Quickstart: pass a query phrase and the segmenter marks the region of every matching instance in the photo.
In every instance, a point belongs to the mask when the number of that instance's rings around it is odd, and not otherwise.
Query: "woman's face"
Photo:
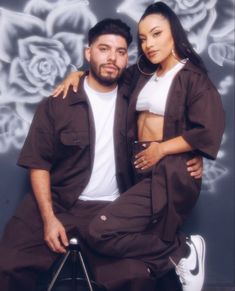
[[[141,45],[143,52],[149,61],[155,64],[159,64],[170,61],[174,58],[172,54],[172,50],[174,47],[174,42],[171,31],[169,22],[165,17],[160,14],[152,14],[147,16],[142,20],[140,21],[139,26],[139,37]]]

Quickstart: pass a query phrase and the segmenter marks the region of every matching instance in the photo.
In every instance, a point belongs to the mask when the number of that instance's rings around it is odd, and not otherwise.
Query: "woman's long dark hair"
[[[203,61],[199,55],[197,54],[188,40],[186,33],[179,20],[179,19],[172,9],[163,2],[157,2],[147,7],[145,11],[140,20],[143,20],[146,16],[154,14],[159,14],[166,18],[169,22],[173,39],[174,40],[175,48],[174,47],[176,54],[181,58],[179,59],[184,59],[188,58],[193,64],[201,69],[205,72],[207,71]],[[139,54],[143,54],[141,47],[141,43],[138,37],[138,42]],[[148,64],[150,63],[147,58],[143,56],[145,63]]]

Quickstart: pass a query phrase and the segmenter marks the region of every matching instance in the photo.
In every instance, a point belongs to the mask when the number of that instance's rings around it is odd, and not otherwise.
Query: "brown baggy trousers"
[[[187,249],[185,241],[186,239],[184,235],[180,233],[176,233],[174,240],[170,242],[160,239],[160,234],[164,225],[165,208],[159,215],[156,220],[152,221],[151,201],[150,192],[151,178],[145,178],[120,196],[120,197],[101,210],[92,220],[88,228],[88,232],[86,240],[90,247],[101,254],[113,256],[120,258],[132,258],[142,260],[153,272],[156,277],[160,277],[173,267],[169,259],[170,255],[177,262],[186,255]]]
[[[33,291],[36,287],[36,282],[39,274],[48,271],[59,255],[51,251],[44,242],[42,223],[34,198],[29,194],[15,213],[17,214],[11,219],[7,225],[2,239],[0,243],[0,291]],[[149,290],[155,290],[155,280],[149,272],[146,265],[143,261],[134,259],[120,259],[104,256],[99,256],[98,254],[91,252],[86,248],[85,256],[88,260],[89,266],[91,267],[95,280],[106,287],[109,291],[142,291],[146,286]],[[69,238],[76,235],[78,230],[82,236],[86,236],[89,223],[95,215],[109,204],[108,202],[84,202],[78,200],[75,206],[69,212],[62,209],[55,208],[56,215],[64,225]],[[24,213],[21,209],[25,209]]]
[[[132,187],[113,202],[83,201],[78,200],[76,204],[69,210],[55,205],[55,214],[63,224],[69,237],[79,232],[91,249],[103,256],[110,258],[103,264],[99,259],[97,265],[94,257],[89,261],[97,282],[103,284],[108,290],[117,291],[141,291],[141,284],[127,284],[127,282],[143,282],[147,280],[152,280],[152,276],[161,277],[173,267],[168,257],[173,257],[176,264],[186,253],[185,236],[177,232],[173,241],[163,241],[159,235],[164,227],[165,208],[159,213],[155,221],[152,222],[151,177],[147,174],[142,180]],[[58,256],[49,249],[43,240],[43,226],[37,206],[33,196],[28,195],[23,204],[17,211],[15,216],[11,219],[7,226],[2,240],[0,244],[0,285],[2,291],[34,291],[37,273],[47,271]],[[131,287],[123,289],[127,285]]]

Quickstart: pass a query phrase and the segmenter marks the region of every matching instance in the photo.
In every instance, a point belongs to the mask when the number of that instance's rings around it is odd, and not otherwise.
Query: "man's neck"
[[[108,92],[112,91],[117,87],[117,83],[115,83],[109,86],[104,85],[100,83],[90,74],[89,74],[87,78],[88,85],[94,90],[100,92]]]

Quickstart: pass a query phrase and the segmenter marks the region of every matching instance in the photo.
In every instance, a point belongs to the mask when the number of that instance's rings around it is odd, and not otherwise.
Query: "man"
[[[77,93],[70,92],[69,99],[49,98],[42,101],[37,110],[19,159],[18,164],[29,169],[31,182],[34,195],[27,196],[7,226],[0,247],[0,284],[2,291],[34,290],[38,271],[47,271],[59,255],[65,252],[68,245],[68,239],[79,231],[81,237],[86,240],[88,225],[92,218],[109,205],[131,186],[130,167],[129,158],[126,152],[126,123],[127,101],[121,75],[127,64],[128,59],[127,50],[132,39],[129,27],[119,20],[106,19],[96,24],[89,32],[89,46],[84,53],[90,65],[90,74],[82,82]],[[124,278],[115,280],[114,270],[111,280],[107,267],[103,272],[98,268],[94,270],[96,279],[101,281],[109,290],[127,290],[120,280],[127,281],[141,276],[146,279],[150,276],[147,266],[140,260],[134,260],[134,269],[127,258],[128,271],[123,273]],[[113,270],[111,263],[109,269]]]

